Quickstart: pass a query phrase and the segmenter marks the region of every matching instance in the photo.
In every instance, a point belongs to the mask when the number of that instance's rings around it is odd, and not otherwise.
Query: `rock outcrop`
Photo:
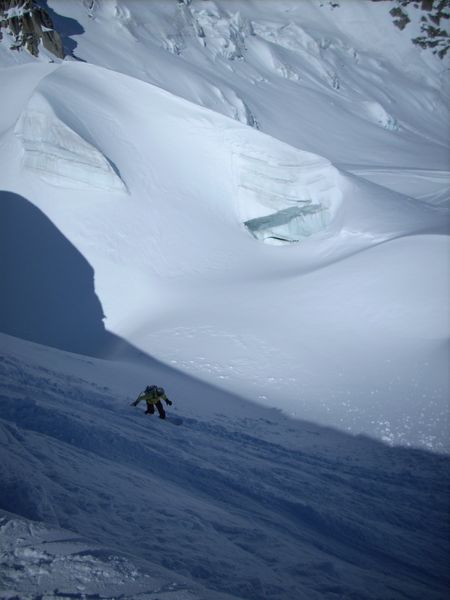
[[[64,49],[60,34],[54,28],[52,20],[44,8],[37,5],[34,0],[0,0],[0,39],[6,34],[11,40],[11,49],[18,50],[25,49],[34,56],[38,56],[41,43],[50,52],[59,58],[64,58]]]

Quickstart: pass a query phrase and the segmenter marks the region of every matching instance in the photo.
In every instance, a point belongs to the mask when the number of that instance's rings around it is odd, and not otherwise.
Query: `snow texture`
[[[127,598],[186,600],[385,600],[443,600],[448,593],[449,531],[449,264],[448,71],[437,55],[410,42],[420,33],[422,8],[407,5],[411,22],[402,31],[393,25],[387,2],[298,0],[257,1],[229,0],[49,0],[45,4],[65,46],[66,60],[11,50],[8,34],[1,39],[2,107],[0,114],[0,397],[0,598]],[[173,402],[165,422],[129,405],[143,388],[151,383],[162,385]]]
[[[4,515],[1,528],[2,587],[23,598],[31,590],[54,597],[70,590],[78,597],[98,593],[100,597],[159,598],[171,587],[174,598],[313,598],[356,595],[367,599],[384,597],[443,598],[448,584],[447,560],[448,458],[424,452],[392,448],[364,437],[355,437],[284,417],[279,411],[256,407],[164,367],[144,363],[141,367],[80,357],[2,336],[1,383],[2,509],[22,516]],[[175,401],[167,413],[183,416],[183,426],[173,427],[131,406],[125,391],[149,377],[167,382],[166,391]]]
[[[15,128],[15,133],[24,147],[23,164],[26,169],[37,172],[37,175],[45,181],[63,188],[73,188],[82,189],[97,188],[109,191],[124,191],[125,186],[105,157],[96,149],[84,140],[74,131],[58,119],[44,98],[36,94],[23,112]]]

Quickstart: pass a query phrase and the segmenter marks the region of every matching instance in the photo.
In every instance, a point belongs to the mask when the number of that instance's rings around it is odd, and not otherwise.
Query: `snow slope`
[[[448,284],[446,221],[443,211],[336,169],[327,159],[296,149],[262,133],[143,82],[87,64],[70,62],[52,66],[26,65],[5,71],[17,111],[3,116],[3,187],[36,205],[85,258],[95,272],[95,290],[104,313],[106,329],[149,354],[225,388],[317,422],[340,426],[355,433],[364,432],[395,442],[447,450],[447,399],[446,347]],[[256,241],[246,225],[262,222],[255,236],[271,241],[301,240],[280,248]],[[5,320],[20,323],[23,338],[23,317],[13,304]],[[37,84],[28,71],[43,73]],[[295,211],[294,218],[283,219],[287,211]],[[35,341],[48,343],[43,338],[27,336]]]
[[[65,597],[282,600],[336,598],[444,598],[448,589],[448,322],[448,116],[445,63],[411,44],[412,33],[394,28],[384,2],[254,1],[50,1],[46,3],[71,55],[64,61],[10,52],[6,38],[1,41],[2,107],[0,114],[0,272],[7,293],[0,294],[1,598]],[[163,384],[174,403],[165,424],[128,405],[146,383]],[[169,421],[172,415],[184,419],[180,427]]]
[[[346,0],[333,7],[331,2],[308,0],[247,1],[233,0],[174,2],[160,0],[144,3],[134,0],[97,0],[90,11],[85,3],[59,0],[47,3],[53,8],[55,23],[62,14],[59,27],[71,31],[69,18],[80,24],[85,33],[70,37],[77,44],[74,53],[78,58],[152,83],[177,95],[254,126],[296,147],[325,156],[335,163],[387,168],[442,169],[448,171],[448,133],[445,127],[447,117],[448,74],[445,63],[428,52],[422,52],[410,42],[417,35],[420,17],[429,13],[408,7],[412,22],[403,32],[396,28],[389,13],[392,3]]]
[[[58,598],[117,598],[144,598],[150,600],[161,598],[169,598],[173,600],[191,600],[199,597],[184,584],[174,581],[167,583],[167,579],[144,573],[129,558],[122,555],[112,554],[112,549],[103,547],[72,532],[42,524],[35,521],[17,517],[11,513],[1,511],[0,524],[0,542],[2,549],[2,598],[21,598],[21,600],[30,600],[37,597],[49,599]]]
[[[2,508],[21,517],[3,513],[0,531],[2,574],[0,580],[1,598],[26,597],[25,593],[46,594],[45,598],[71,597],[130,598],[221,599],[230,598],[269,599],[376,598],[445,598],[448,581],[447,565],[448,551],[448,458],[425,452],[390,447],[361,436],[353,437],[301,421],[290,420],[278,411],[257,406],[149,361],[139,367],[82,357],[2,336],[1,382]],[[167,412],[184,418],[181,427],[146,416],[141,408],[130,408],[132,386],[149,379],[163,382],[175,403]],[[24,522],[23,518],[44,522],[47,526]]]

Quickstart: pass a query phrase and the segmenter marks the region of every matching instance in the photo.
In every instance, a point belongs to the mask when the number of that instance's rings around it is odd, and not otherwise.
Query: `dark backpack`
[[[160,397],[164,395],[164,389],[155,385],[151,385],[153,386],[147,386],[144,393],[151,394],[153,398],[155,398]]]

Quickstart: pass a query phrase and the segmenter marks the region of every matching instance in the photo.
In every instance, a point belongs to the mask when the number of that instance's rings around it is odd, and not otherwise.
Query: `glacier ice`
[[[325,229],[330,221],[330,212],[324,206],[310,202],[306,202],[302,205],[295,206],[280,210],[274,213],[248,220],[244,223],[254,237],[268,243],[276,245],[287,242],[298,242],[313,234]]]
[[[325,229],[331,222],[341,201],[342,194],[336,182],[336,170],[329,161],[319,156],[282,145],[273,146],[269,152],[259,150],[256,146],[243,142],[236,142],[233,151],[233,163],[235,182],[237,189],[237,209],[240,220],[254,237],[268,244],[281,244],[301,241],[308,237]]]
[[[20,140],[24,150],[22,164],[27,169],[53,185],[64,187],[87,189],[92,188],[121,192],[126,191],[126,186],[106,157],[96,148],[58,118],[50,105],[42,95],[35,93],[32,97],[17,123],[14,131],[16,136]]]

